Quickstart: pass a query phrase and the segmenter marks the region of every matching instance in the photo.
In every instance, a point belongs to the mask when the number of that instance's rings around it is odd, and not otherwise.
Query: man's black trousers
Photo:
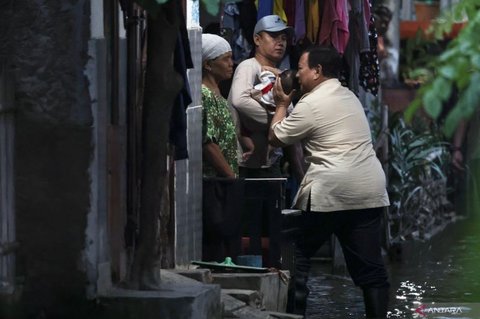
[[[331,238],[332,234],[336,235],[341,245],[345,258],[347,268],[355,284],[363,289],[378,288],[389,288],[388,277],[381,253],[381,226],[382,208],[329,212],[304,212],[300,218],[299,232],[295,242],[295,269],[294,273],[295,291],[295,313],[304,313],[306,308],[306,301],[308,294],[307,282],[310,269],[310,260],[326,240]]]

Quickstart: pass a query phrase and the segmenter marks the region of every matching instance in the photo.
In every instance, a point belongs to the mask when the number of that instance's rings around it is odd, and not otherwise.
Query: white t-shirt
[[[268,133],[269,127],[273,114],[269,112],[257,101],[252,96],[255,84],[259,83],[258,75],[262,72],[262,67],[255,58],[250,58],[239,64],[234,74],[228,100],[234,121],[236,125],[238,135],[245,135],[251,138],[255,146],[253,153],[248,160],[243,160],[243,150],[240,144],[238,146],[238,162],[239,166],[251,168],[266,168],[271,166],[282,154],[281,148],[268,147]]]

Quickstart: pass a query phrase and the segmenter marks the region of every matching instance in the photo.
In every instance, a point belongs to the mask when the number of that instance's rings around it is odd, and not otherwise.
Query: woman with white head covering
[[[204,176],[230,177],[235,177],[238,171],[236,155],[237,142],[235,132],[235,128],[227,102],[221,95],[219,87],[219,83],[224,80],[228,79],[232,76],[233,72],[232,50],[228,42],[220,36],[212,34],[202,34],[202,94],[203,116],[203,172]]]
[[[241,223],[240,219],[243,195],[243,181],[235,178],[238,172],[237,157],[237,142],[235,126],[226,99],[220,94],[219,83],[231,77],[233,73],[233,67],[231,47],[228,42],[219,36],[211,34],[202,34],[202,92],[203,118],[202,129],[203,169],[203,259],[209,261],[223,261],[227,256],[236,257],[240,252],[240,235]]]

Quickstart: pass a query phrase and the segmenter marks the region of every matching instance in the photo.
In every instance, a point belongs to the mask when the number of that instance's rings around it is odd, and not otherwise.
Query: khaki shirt
[[[330,79],[321,83],[309,93],[304,95],[298,103],[290,116],[272,125],[276,137],[285,144],[291,144],[297,141],[302,141],[305,149],[305,159],[310,165],[301,184],[294,202],[294,207],[303,210],[307,210],[310,195],[310,210],[324,212],[361,209],[388,206],[389,202],[386,186],[385,175],[373,149],[369,125],[362,106],[356,96],[348,89],[342,86],[337,79]]]

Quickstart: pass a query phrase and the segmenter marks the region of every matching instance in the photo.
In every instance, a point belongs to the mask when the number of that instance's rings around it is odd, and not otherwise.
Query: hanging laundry
[[[273,14],[273,0],[256,0],[257,10],[257,21],[261,19],[262,17]]]
[[[374,16],[369,14],[369,31],[370,51],[360,52],[360,69],[359,76],[360,84],[366,91],[372,93],[375,97],[378,93],[379,85],[379,75],[380,71],[377,48],[378,36],[376,29],[375,24]],[[370,7],[369,10],[370,13]]]
[[[351,13],[353,20],[351,18],[350,22],[354,23],[353,26],[355,29],[357,38],[359,39],[357,48],[359,52],[365,52],[370,50],[369,31],[370,17],[369,0],[349,0],[352,8]],[[368,15],[368,20],[366,19]]]
[[[295,11],[296,1],[294,0],[283,0],[283,6],[287,20],[287,25],[294,27],[295,25]]]
[[[188,158],[187,137],[187,125],[186,110],[188,105],[192,103],[191,93],[187,75],[187,69],[193,68],[193,63],[186,25],[184,16],[180,6],[178,7],[177,13],[183,23],[181,23],[178,32],[176,45],[174,55],[174,68],[176,72],[182,76],[184,86],[177,96],[172,111],[170,121],[169,139],[171,143],[175,145],[174,160],[180,160]]]
[[[343,55],[349,39],[349,21],[347,5],[347,0],[326,0],[324,3],[321,26],[319,31],[318,42],[321,45],[331,45],[336,48],[339,53]]]
[[[221,26],[225,29],[229,29],[231,34],[231,39],[228,39],[232,48],[232,58],[235,64],[237,64],[249,57],[250,53],[252,47],[244,36],[241,28],[240,27],[240,12],[238,7],[235,2],[230,2],[225,4],[224,9],[223,25]]]
[[[365,17],[365,1],[369,4],[368,0],[348,0],[351,8],[349,15],[349,23],[350,37],[345,52],[345,58],[349,67],[349,84],[348,86],[357,96],[359,92],[359,76],[361,64],[360,63],[360,53],[370,51],[370,44],[368,26],[369,28],[369,20],[367,24]],[[368,14],[370,17],[370,10],[368,10]]]
[[[305,4],[304,0],[296,0],[295,3],[295,27],[294,25],[295,31],[295,43],[297,43],[305,38],[306,32],[305,8]]]
[[[307,0],[307,13],[306,32],[306,36],[310,41],[312,43],[317,43],[317,38],[318,32],[320,25],[320,17],[319,0]]]
[[[283,4],[283,0],[274,0],[273,9],[273,14],[277,15],[287,24],[288,24],[288,20],[285,12]]]
[[[257,11],[255,3],[255,0],[244,0],[241,2],[236,2],[239,9],[240,15],[239,19],[240,25],[241,30],[242,28],[242,33],[250,45],[250,47],[254,47],[253,37],[253,33],[255,25],[257,21],[256,16],[257,18]]]

